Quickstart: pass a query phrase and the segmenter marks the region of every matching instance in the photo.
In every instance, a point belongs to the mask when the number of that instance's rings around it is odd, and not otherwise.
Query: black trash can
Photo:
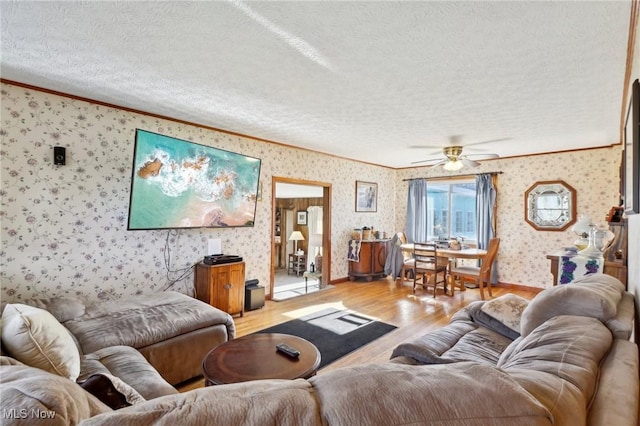
[[[259,309],[264,307],[265,301],[265,287],[259,285],[259,280],[255,279],[245,281],[245,311],[249,311]]]

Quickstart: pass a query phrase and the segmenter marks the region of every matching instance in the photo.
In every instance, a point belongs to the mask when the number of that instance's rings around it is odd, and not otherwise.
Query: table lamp
[[[297,245],[297,241],[300,241],[305,239],[301,232],[299,231],[293,231],[289,238],[290,241],[294,241],[294,253],[297,254],[298,254]]]
[[[580,250],[584,250],[588,245],[589,239],[588,241],[589,234],[591,227],[591,219],[589,216],[581,214],[576,222],[571,229],[575,233],[580,237],[573,244]]]

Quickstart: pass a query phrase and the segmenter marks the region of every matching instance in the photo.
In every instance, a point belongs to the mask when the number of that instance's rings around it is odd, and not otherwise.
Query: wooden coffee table
[[[315,374],[320,363],[321,357],[319,352],[315,345],[300,337],[285,334],[267,333],[259,333],[238,338],[224,343],[216,347],[205,356],[203,363],[203,373],[205,380],[205,386],[221,384],[235,383],[253,380],[268,379],[285,379],[308,378]],[[300,351],[300,355],[296,360],[276,351],[276,345],[281,343],[286,344],[295,348]]]

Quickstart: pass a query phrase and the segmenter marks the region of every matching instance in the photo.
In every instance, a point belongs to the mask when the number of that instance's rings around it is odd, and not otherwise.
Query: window
[[[477,237],[476,226],[476,187],[475,180],[444,181],[428,182],[427,187],[427,199],[428,210],[427,225],[428,239],[447,239],[457,237],[462,237],[466,240],[475,241]]]
[[[465,226],[466,224],[464,220],[463,222],[463,212],[459,210],[455,212],[455,219],[454,224],[455,234],[458,235],[464,232],[466,227]]]
[[[476,227],[475,226],[476,222],[476,218],[475,211],[473,212],[467,212],[466,232],[475,232]]]

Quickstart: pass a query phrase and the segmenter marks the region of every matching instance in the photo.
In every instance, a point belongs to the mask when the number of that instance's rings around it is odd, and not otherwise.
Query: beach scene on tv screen
[[[136,136],[128,229],[145,229],[254,226],[257,191],[261,161],[255,158],[138,129]]]

